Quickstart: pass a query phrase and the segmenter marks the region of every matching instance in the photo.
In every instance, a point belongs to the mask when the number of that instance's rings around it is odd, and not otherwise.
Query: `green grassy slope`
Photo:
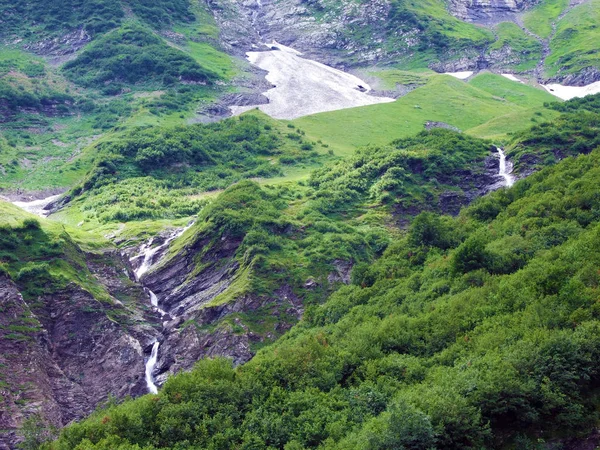
[[[554,97],[540,90],[513,82],[498,75],[484,74],[469,83],[446,76],[431,76],[427,84],[400,98],[396,102],[313,115],[297,119],[292,122],[303,129],[314,139],[320,139],[338,149],[341,154],[349,154],[357,147],[371,144],[376,145],[386,143],[394,139],[410,135],[422,130],[426,121],[438,121],[447,123],[465,131],[483,124],[491,120],[514,113],[521,113],[520,115],[507,117],[513,131],[526,128],[531,124],[523,120],[523,116],[534,117],[534,111],[528,114],[527,109],[534,107],[542,109],[544,101],[554,101]]]
[[[545,0],[526,12],[523,18],[524,25],[531,31],[542,38],[548,38],[553,32],[552,24],[559,16],[569,4],[569,0]]]
[[[563,75],[577,73],[581,70],[589,67],[600,68],[600,50],[597,45],[600,40],[600,32],[598,25],[600,18],[600,0],[591,0],[575,7],[558,22],[556,33],[550,42],[551,54],[546,60],[545,71],[550,76]]]
[[[488,51],[500,50],[506,47],[511,48],[511,57],[517,58],[517,62],[514,66],[514,71],[524,71],[534,69],[542,56],[542,46],[539,41],[533,37],[528,35],[516,24],[512,22],[502,22],[495,27],[495,31],[497,35],[497,40],[489,46]]]
[[[112,304],[113,300],[105,289],[90,273],[85,263],[85,256],[81,251],[79,245],[89,251],[97,251],[112,247],[105,239],[72,230],[75,238],[68,232],[63,225],[34,216],[7,202],[0,200],[0,226],[2,230],[0,242],[0,269],[8,273],[20,288],[26,298],[30,300],[41,294],[50,294],[65,288],[70,283],[74,283],[89,292],[99,301]]]

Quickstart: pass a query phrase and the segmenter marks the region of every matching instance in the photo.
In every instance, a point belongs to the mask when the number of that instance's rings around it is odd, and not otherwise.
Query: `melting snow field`
[[[448,75],[449,75],[459,79],[464,80],[472,76],[475,73],[472,71],[464,71],[460,72],[447,72],[443,74]]]
[[[30,213],[35,214],[42,217],[46,217],[49,215],[50,211],[44,209],[47,205],[56,200],[62,195],[60,194],[41,199],[28,202],[15,201],[11,203],[19,207]]]
[[[579,97],[579,98],[594,94],[600,93],[600,81],[588,85],[579,87],[577,86],[563,86],[559,84],[551,84],[543,86],[547,91],[555,96],[564,100],[569,100],[573,98]]]
[[[269,72],[265,79],[276,86],[263,94],[270,100],[268,104],[253,106],[231,106],[232,113],[236,115],[257,107],[265,113],[274,118],[281,119],[293,119],[303,116],[322,112],[395,101],[391,98],[377,97],[366,94],[371,90],[369,85],[355,76],[314,61],[301,57],[298,51],[280,44],[272,42],[270,51],[252,52],[247,53],[249,61],[253,64]]]

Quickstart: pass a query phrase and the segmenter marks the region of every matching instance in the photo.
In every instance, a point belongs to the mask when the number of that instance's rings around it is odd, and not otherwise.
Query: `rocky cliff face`
[[[291,326],[290,318],[299,319],[303,311],[302,302],[288,286],[283,286],[276,291],[273,296],[263,297],[245,294],[237,295],[233,293],[227,301],[215,302],[218,296],[229,290],[235,291],[235,284],[244,274],[235,256],[242,239],[224,235],[217,238],[209,234],[198,236],[172,257],[160,253],[156,255],[156,266],[141,278],[141,283],[158,297],[158,306],[163,312],[159,354],[155,372],[157,384],[162,384],[170,374],[189,369],[199,360],[205,357],[225,356],[231,358],[236,365],[247,361],[254,355],[253,344],[259,344],[274,337],[268,333],[258,334],[249,329],[235,314],[251,314],[260,310],[260,315],[264,317],[272,316],[277,323],[278,331],[282,332]],[[133,270],[140,268],[140,258],[132,257]],[[154,241],[155,248],[161,245],[169,233]],[[130,249],[129,255],[139,254],[139,249]],[[280,314],[285,314],[288,319],[281,319]]]
[[[90,270],[114,297],[114,303],[110,304],[98,301],[88,292],[72,283],[59,292],[42,296],[33,300],[25,300],[16,284],[4,275],[0,276],[0,384],[0,449],[11,449],[20,438],[18,431],[24,419],[35,413],[40,413],[45,423],[60,426],[87,415],[99,404],[111,397],[122,398],[128,395],[136,396],[146,392],[144,376],[144,349],[157,335],[151,324],[157,320],[144,306],[146,299],[145,293],[122,277],[124,266],[114,259],[115,253],[105,255],[88,255]]]
[[[454,16],[466,21],[482,23],[497,23],[512,17],[512,14],[520,11],[538,2],[535,0],[450,0],[448,6],[450,11]]]
[[[346,64],[356,57],[364,64],[390,54],[383,49],[390,6],[389,0],[370,0],[362,2],[332,2],[325,0],[263,0],[243,0],[239,1],[223,0],[211,0],[209,4],[213,11],[220,25],[222,42],[229,50],[243,54],[248,49],[274,40],[302,51],[309,56],[336,66]],[[354,31],[359,29],[371,31],[368,39],[359,38]],[[411,44],[412,34],[407,32],[404,45],[398,51]]]

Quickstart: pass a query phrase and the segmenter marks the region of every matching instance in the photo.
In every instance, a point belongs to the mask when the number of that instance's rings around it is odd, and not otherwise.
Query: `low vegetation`
[[[71,31],[83,29],[93,36],[118,27],[125,17],[125,9],[129,9],[141,19],[152,26],[159,27],[181,22],[190,22],[194,20],[194,16],[190,10],[190,4],[188,0],[159,0],[150,2],[143,0],[127,0],[121,3],[108,0],[60,0],[49,2],[38,0],[31,1],[21,0],[1,0],[0,5],[0,15],[3,19],[2,36],[18,35],[28,40],[39,39],[40,35],[46,37],[59,36]]]
[[[199,193],[225,188],[242,179],[257,178],[268,178],[281,175],[291,166],[320,160],[324,157],[311,142],[306,141],[299,131],[285,128],[262,115],[250,114],[209,125],[195,125],[183,127],[137,129],[96,145],[97,157],[94,167],[80,186],[73,189],[73,195],[84,195],[76,204],[87,218],[96,218],[104,222],[166,217],[175,218],[193,215],[205,202],[197,198]]]
[[[103,36],[82,52],[76,59],[65,64],[63,71],[68,78],[83,86],[101,88],[107,93],[120,93],[124,87],[140,83],[153,84],[159,87],[180,82],[205,84],[215,79],[216,75],[203,67],[189,55],[168,45],[149,30],[137,25],[128,24]]]
[[[479,201],[455,218],[426,213],[417,217],[404,237],[396,237],[376,264],[359,264],[353,269],[353,284],[337,291],[322,305],[309,306],[301,323],[273,345],[260,351],[252,361],[235,369],[224,359],[200,361],[193,371],[169,378],[160,393],[99,411],[86,421],[67,427],[49,449],[174,448],[183,446],[207,448],[459,448],[529,448],[541,439],[559,438],[561,429],[573,436],[588,431],[598,421],[596,393],[600,382],[596,361],[600,355],[597,266],[600,249],[598,182],[600,174],[600,153],[597,149],[590,154],[566,160]],[[282,219],[278,203],[247,183],[227,192],[232,209],[224,210],[218,205],[204,216],[216,225],[235,224],[229,231],[235,234],[250,224],[268,229],[256,249],[276,249],[271,230],[290,228]],[[249,206],[248,210],[232,208],[239,200]],[[258,229],[244,238],[258,238]]]

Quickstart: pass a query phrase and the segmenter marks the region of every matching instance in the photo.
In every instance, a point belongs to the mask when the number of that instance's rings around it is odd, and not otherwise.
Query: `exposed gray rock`
[[[431,121],[427,121],[424,126],[426,130],[430,130],[435,128],[439,128],[448,129],[459,132],[461,130],[456,127],[446,123],[442,122]]]
[[[461,19],[467,21],[490,24],[511,20],[514,16],[514,14],[536,3],[536,0],[449,0],[449,9],[452,14]]]
[[[25,49],[34,53],[45,56],[59,56],[70,55],[76,52],[89,42],[91,41],[91,36],[82,28],[80,29],[74,30],[62,36],[51,39],[45,40],[23,46]]]
[[[596,67],[589,67],[584,69],[578,73],[572,74],[564,75],[559,72],[556,76],[550,79],[549,82],[554,82],[569,86],[584,86],[600,81],[600,69]]]
[[[339,282],[346,284],[350,284],[351,280],[351,274],[354,264],[352,261],[336,260],[332,262],[335,269],[335,272],[330,273],[328,276],[328,283],[333,284]]]
[[[16,285],[4,275],[0,276],[0,377],[4,383],[0,395],[0,449],[13,448],[19,437],[18,429],[28,416],[39,413],[47,424],[61,426],[87,415],[110,396],[121,398],[130,395],[136,396],[146,392],[144,377],[144,357],[141,342],[149,342],[156,333],[149,325],[154,319],[143,311],[144,293],[118,274],[122,269],[118,262],[107,265],[104,257],[113,258],[115,254],[90,256],[90,268],[109,292],[129,295],[141,303],[125,306],[116,301],[112,304],[99,302],[91,294],[72,283],[59,292],[44,295],[31,304],[24,300]],[[20,328],[24,319],[28,327]]]

